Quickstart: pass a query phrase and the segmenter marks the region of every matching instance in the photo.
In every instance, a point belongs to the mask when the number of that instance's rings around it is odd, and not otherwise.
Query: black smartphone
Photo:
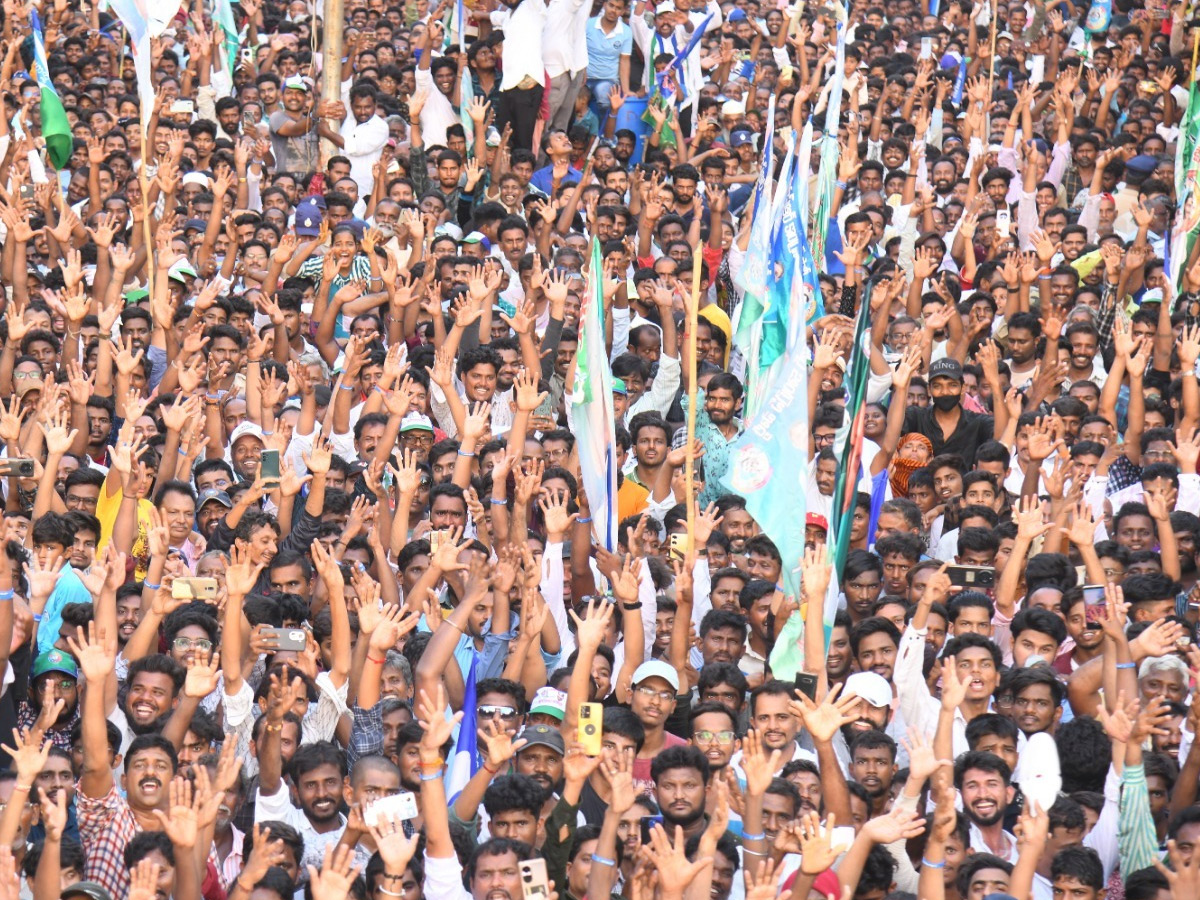
[[[818,681],[818,676],[809,673],[799,672],[795,678],[795,686],[796,690],[802,693],[810,699],[816,702],[816,696]]]
[[[652,827],[655,825],[663,826],[663,815],[653,815],[651,816],[645,816],[641,817],[641,840],[643,845],[649,846],[651,841],[650,834]]]
[[[948,566],[946,572],[950,579],[951,584],[969,589],[990,588],[995,585],[995,568],[986,566],[954,565],[956,566]]]

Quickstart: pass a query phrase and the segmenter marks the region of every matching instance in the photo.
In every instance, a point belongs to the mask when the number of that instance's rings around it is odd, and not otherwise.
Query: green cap
[[[124,300],[126,305],[134,305],[148,298],[149,294],[148,290],[140,288],[129,290],[124,295]]]
[[[31,678],[35,679],[47,673],[56,672],[68,675],[78,680],[78,667],[74,659],[69,655],[57,649],[52,649],[38,656],[32,668]]]

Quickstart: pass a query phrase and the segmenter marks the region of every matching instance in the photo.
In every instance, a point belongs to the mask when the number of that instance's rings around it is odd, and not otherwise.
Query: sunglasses
[[[516,709],[508,706],[489,706],[478,706],[476,712],[477,718],[488,719],[500,718],[506,720],[510,720],[516,718],[518,714]]]

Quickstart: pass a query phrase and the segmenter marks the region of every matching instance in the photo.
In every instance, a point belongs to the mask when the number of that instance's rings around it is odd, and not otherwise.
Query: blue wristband
[[[502,498],[489,498],[490,505],[503,506],[507,506],[507,500]]]
[[[157,584],[151,583],[147,581],[143,581],[143,589],[159,590],[161,587],[161,583]]]
[[[32,614],[32,618],[35,623],[41,622],[43,618],[43,614]]]
[[[15,593],[13,589],[10,589],[5,591],[0,591],[0,601],[9,601],[14,599]]]
[[[352,391],[356,388],[352,385],[340,384],[339,389],[347,391]]]
[[[473,452],[469,452],[463,451],[460,448],[457,452],[458,456],[469,458],[473,458],[477,455]]]
[[[1115,668],[1119,670],[1128,669],[1136,669],[1136,664],[1132,662],[1125,663],[1116,663]]]
[[[591,861],[594,863],[616,868],[616,860],[607,858],[595,853],[591,854]]]
[[[933,869],[945,869],[945,862],[937,863],[931,862],[923,857],[921,862],[923,867],[927,867]]]
[[[754,834],[747,832],[743,832],[742,837],[744,841],[757,841],[765,839],[765,833]]]
[[[440,771],[434,774],[429,774],[421,773],[419,777],[422,782],[434,781],[442,778],[443,773]]]
[[[581,517],[576,520],[576,524],[587,524],[592,522],[592,517]]]

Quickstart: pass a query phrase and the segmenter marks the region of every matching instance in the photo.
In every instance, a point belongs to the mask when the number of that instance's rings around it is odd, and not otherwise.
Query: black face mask
[[[932,397],[932,402],[935,408],[940,411],[947,412],[952,410],[959,405],[961,399],[961,395],[940,395]]]

